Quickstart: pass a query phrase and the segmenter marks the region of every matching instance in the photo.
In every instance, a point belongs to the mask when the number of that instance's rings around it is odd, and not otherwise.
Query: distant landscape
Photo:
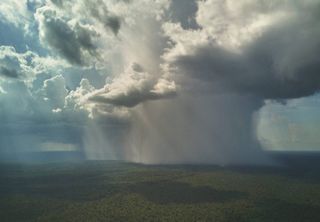
[[[238,221],[277,221],[281,222],[306,221],[320,221],[320,179],[319,168],[307,157],[295,158],[287,156],[291,161],[291,165],[272,167],[252,167],[238,166],[222,167],[211,165],[145,165],[113,161],[84,161],[48,163],[1,164],[0,179],[0,217],[2,222],[65,221],[88,221],[92,222],[105,221],[213,221],[217,222]],[[280,159],[284,160],[284,152]]]

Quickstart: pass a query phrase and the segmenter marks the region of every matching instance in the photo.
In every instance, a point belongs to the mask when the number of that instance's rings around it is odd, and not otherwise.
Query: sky
[[[240,1],[222,0],[7,0],[1,0],[0,8],[0,160],[21,159],[27,155],[42,152],[78,152],[86,159],[116,159],[146,163],[184,163],[188,162],[227,164],[234,163],[267,163],[272,162],[263,150],[299,151],[320,151],[319,122],[320,98],[317,93],[320,87],[320,21],[319,16],[320,2],[316,0],[246,0]]]

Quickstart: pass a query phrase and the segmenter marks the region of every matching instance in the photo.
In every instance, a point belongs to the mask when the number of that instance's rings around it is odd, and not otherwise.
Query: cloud
[[[200,28],[196,21],[195,20],[195,16],[198,9],[198,5],[196,1],[194,0],[171,0],[169,9],[167,12],[169,17],[171,18],[172,22],[179,23],[180,23],[183,28],[188,29],[196,29]]]
[[[320,89],[320,79],[319,75],[320,69],[319,60],[316,55],[319,54],[319,31],[313,27],[318,23],[318,15],[314,10],[307,11],[306,8],[311,9],[313,2],[304,5],[291,3],[283,1],[280,5],[258,1],[248,1],[241,3],[229,4],[229,1],[208,0],[199,3],[199,10],[197,14],[197,22],[202,26],[202,30],[194,31],[184,30],[180,27],[168,24],[164,28],[168,35],[176,45],[168,51],[165,57],[178,77],[182,75],[210,83],[213,91],[220,92],[226,92],[248,94],[257,96],[263,99],[285,99],[302,97],[312,95]],[[214,19],[210,19],[214,12],[218,12]]]
[[[56,58],[47,56],[48,57],[42,57],[33,51],[17,52],[15,48],[11,46],[0,46],[0,84],[3,83],[4,84],[8,81],[23,81],[28,87],[33,88],[39,87],[33,82],[40,76],[40,78],[45,78],[44,75],[55,75],[59,70],[67,68],[68,66],[66,63]]]
[[[302,2],[285,0],[275,1],[253,0],[240,1],[222,0],[186,1],[174,0],[140,1],[73,0],[63,1],[59,0],[31,1],[17,6],[17,1],[0,3],[1,16],[7,24],[16,27],[26,27],[35,45],[42,43],[42,47],[30,47],[22,37],[20,47],[0,46],[0,117],[3,124],[0,131],[12,130],[14,135],[23,134],[20,140],[40,149],[42,144],[53,146],[60,144],[75,144],[91,158],[107,158],[104,154],[109,153],[120,159],[150,163],[204,162],[226,164],[231,163],[265,163],[269,160],[263,153],[256,134],[257,113],[264,105],[266,100],[284,100],[312,95],[319,90],[319,30],[315,28],[319,25],[318,2],[311,0]],[[9,145],[14,139],[4,139],[9,134],[2,133],[0,140]],[[24,19],[17,19],[22,14]]]
[[[121,18],[107,8],[107,4],[103,0],[85,1],[75,1],[71,0],[67,1],[56,1],[47,1],[47,3],[41,7],[37,9],[35,17],[39,25],[39,34],[42,45],[50,49],[53,49],[56,53],[64,58],[73,65],[87,66],[92,65],[100,61],[101,59],[100,51],[98,46],[101,46],[111,39],[107,37],[109,31],[112,31],[113,36],[118,34],[121,26]]]
[[[82,111],[86,113],[88,116],[91,111],[92,107],[88,106],[85,102],[85,100],[86,96],[95,90],[95,89],[90,83],[88,79],[82,79],[79,85],[75,90],[71,90],[65,98],[64,104],[64,108],[68,110],[71,110],[71,112],[78,111]]]
[[[51,0],[52,3],[59,7],[63,7],[65,2],[69,2],[68,1],[58,0]]]
[[[65,1],[59,0],[51,0],[51,2],[59,8],[65,11],[65,13],[77,14],[79,15],[74,15],[74,17],[79,16],[81,13],[80,17],[87,20],[91,20],[93,19],[97,21],[102,24],[104,28],[109,29],[115,34],[117,34],[121,26],[121,22],[119,17],[110,12],[104,0],[93,0],[89,1],[83,0],[79,1],[69,0]]]
[[[29,48],[26,44],[25,39],[21,39],[22,48],[17,50],[13,47],[1,46],[0,55],[0,60],[2,71],[0,78],[1,91],[0,96],[0,117],[2,124],[0,128],[0,154],[7,152],[20,157],[32,147],[33,151],[41,151],[41,144],[47,143],[55,146],[59,144],[73,144],[80,149],[84,148],[88,158],[107,157],[103,155],[106,146],[119,147],[121,140],[121,135],[127,130],[131,115],[131,110],[126,107],[121,107],[111,104],[87,102],[88,94],[95,92],[104,84],[104,80],[107,76],[112,79],[125,68],[128,60],[140,57],[139,61],[150,56],[152,49],[145,53],[147,48],[154,43],[150,42],[142,50],[141,46],[146,42],[139,37],[142,33],[136,28],[141,25],[131,23],[143,10],[137,7],[145,4],[140,2],[135,4],[135,10],[127,8],[120,17],[116,12],[115,8],[109,9],[109,5],[101,7],[96,5],[93,9],[98,8],[98,14],[86,7],[87,1],[65,1],[55,4],[49,1],[40,3],[29,0],[24,6],[30,15],[30,20],[19,20],[19,27],[29,26],[28,30],[33,41],[38,44],[40,39],[42,47]],[[164,85],[168,83],[162,80],[157,84],[158,74],[153,78],[154,88],[150,88],[150,93],[156,95],[165,93]],[[143,58],[132,53],[133,57],[123,59],[131,49],[128,45],[139,47],[144,56]],[[159,7],[158,3],[147,7],[155,12]],[[120,33],[125,15],[126,33]],[[19,18],[19,12],[11,9],[12,17]],[[148,11],[148,17],[154,19],[154,14]],[[13,9],[15,4],[9,1],[8,6]],[[155,69],[150,65],[146,65],[148,70]],[[103,4],[99,0],[94,4]],[[134,32],[134,40],[130,39]],[[139,45],[134,41],[139,39]],[[174,83],[169,86],[174,89]],[[119,153],[123,152],[120,146]],[[157,32],[152,35],[157,37]],[[34,25],[33,29],[28,25]],[[143,28],[146,34],[147,29]]]
[[[316,93],[320,86],[318,53],[319,55],[319,31],[314,28],[319,20],[315,9],[317,4],[313,0],[306,3],[296,3],[285,1],[278,3],[262,1],[243,1],[235,3],[230,1],[208,0],[198,2],[198,10],[196,14],[196,21],[201,28],[197,29],[184,28],[178,23],[167,22],[163,24],[163,30],[169,39],[169,44],[162,57],[165,61],[162,65],[164,71],[169,74],[181,87],[181,97],[176,98],[174,104],[158,105],[155,109],[148,107],[148,111],[141,111],[139,118],[140,123],[135,122],[137,129],[133,134],[130,141],[137,150],[143,149],[142,155],[147,160],[157,161],[171,158],[174,163],[182,159],[192,161],[191,152],[194,156],[195,148],[214,162],[226,163],[245,162],[251,162],[245,156],[255,155],[257,162],[263,162],[268,159],[260,150],[262,146],[257,142],[256,131],[256,113],[263,106],[266,99],[278,100],[304,97]],[[144,138],[151,138],[143,142],[135,139],[144,128],[148,128],[143,132]],[[186,134],[183,130],[184,121],[193,126]],[[165,147],[184,147],[184,152],[178,149],[172,152]],[[157,109],[164,113],[170,113],[170,117],[165,118],[158,114]],[[171,137],[167,129],[173,129],[175,137]],[[205,161],[206,157],[199,156],[192,160],[200,160]],[[147,147],[158,147],[149,152]],[[158,126],[158,130],[151,130],[154,125]],[[166,145],[159,141],[168,141]]]
[[[135,63],[127,70],[117,78],[110,83],[105,85],[105,87],[92,93],[88,99],[91,102],[111,104],[117,106],[133,107],[145,101],[150,100],[155,100],[164,98],[168,98],[172,97],[176,95],[176,87],[174,82],[169,81],[165,79],[154,79],[153,76],[143,70],[141,66]]]
[[[8,23],[10,23],[17,27],[20,26],[24,27],[23,26],[31,20],[31,16],[33,16],[28,12],[27,5],[27,4],[18,0],[2,0],[0,4],[0,18]]]
[[[112,30],[114,34],[118,33],[121,26],[121,23],[120,18],[115,15],[112,15],[109,11],[103,0],[94,0],[89,2],[85,0],[85,4],[84,8],[88,11],[88,14],[101,23],[105,28],[110,29]]]
[[[98,35],[89,25],[83,25],[77,21],[72,20],[65,17],[60,14],[58,10],[51,8],[48,6],[43,6],[37,10],[35,16],[39,24],[39,33],[41,42],[49,47],[54,50],[72,64],[81,65],[88,65],[91,57],[97,57],[98,55],[97,49],[92,40]]]
[[[34,65],[32,64],[34,59],[38,56],[34,53],[30,51],[28,51],[24,53],[20,53],[16,52],[15,48],[8,46],[0,46],[0,76],[13,79],[25,79],[32,78],[35,74],[33,71]]]
[[[0,67],[0,73],[4,76],[10,78],[18,78],[19,76],[19,75],[15,69],[9,69],[5,67]]]
[[[49,103],[53,110],[57,110],[59,108],[63,108],[65,103],[65,97],[67,96],[68,92],[66,88],[65,89],[66,85],[65,80],[62,75],[58,75],[46,80],[45,80],[42,88],[38,93],[39,96],[39,93],[45,102]]]

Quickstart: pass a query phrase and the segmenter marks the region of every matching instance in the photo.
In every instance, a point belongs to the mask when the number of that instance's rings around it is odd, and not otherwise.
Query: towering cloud
[[[315,0],[299,1],[280,0],[276,1],[252,0],[241,1],[221,0],[188,1],[174,0],[106,1],[102,0],[76,1],[47,0],[34,2],[31,7],[26,7],[16,12],[25,15],[25,20],[10,22],[26,30],[44,47],[37,51],[16,52],[14,47],[0,46],[0,98],[4,107],[1,116],[10,115],[22,122],[28,122],[30,128],[38,128],[40,123],[49,126],[58,122],[54,132],[67,129],[73,132],[69,139],[61,139],[48,133],[32,140],[32,144],[64,144],[66,148],[73,144],[89,158],[115,158],[148,163],[205,162],[222,164],[243,163],[273,163],[264,153],[257,138],[256,123],[259,118],[258,112],[264,105],[266,100],[281,101],[309,96],[317,93],[320,87],[320,62],[318,57],[320,46],[319,15],[319,2]],[[11,108],[23,93],[29,96],[24,105],[26,112],[8,114]],[[1,16],[9,20],[12,16],[14,3],[8,6],[0,4]]]
[[[316,55],[319,50],[318,30],[313,26],[317,21],[318,17],[316,12],[311,8],[318,4],[313,1],[306,3],[251,1],[237,2],[213,0],[199,2],[196,17],[196,23],[201,27],[195,30],[182,28],[178,23],[165,23],[163,27],[173,46],[168,49],[163,56],[165,71],[171,73],[176,82],[181,85],[185,95],[184,103],[191,105],[192,115],[186,115],[183,109],[175,108],[181,111],[180,118],[192,125],[192,135],[182,135],[177,141],[188,141],[183,145],[174,145],[174,147],[183,147],[187,160],[199,160],[198,153],[188,156],[195,148],[200,153],[210,153],[213,155],[206,155],[207,161],[222,162],[246,162],[253,159],[260,161],[264,159],[262,154],[258,152],[260,146],[256,139],[255,130],[255,114],[263,105],[265,99],[279,100],[302,97],[311,95],[319,90],[319,63]],[[175,122],[176,118],[168,120],[169,129],[179,129],[180,123]],[[172,113],[171,108],[167,108],[166,113]],[[205,121],[198,118],[200,112]],[[204,136],[209,131],[212,136],[212,141],[209,135]],[[152,125],[157,125],[159,121],[155,121]],[[212,123],[198,125],[203,122]],[[172,159],[179,161],[179,157]]]

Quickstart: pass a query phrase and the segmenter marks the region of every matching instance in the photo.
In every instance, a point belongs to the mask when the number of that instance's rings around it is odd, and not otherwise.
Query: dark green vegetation
[[[48,164],[0,165],[0,222],[7,222],[50,221],[57,222],[70,221],[81,222],[112,221],[116,222],[127,221],[135,221],[139,222],[150,221],[233,221],[238,222],[245,221],[288,222],[301,221],[320,221],[320,178],[316,170],[299,170],[287,168],[222,168],[211,166],[148,166],[106,161],[96,161],[92,162]]]

